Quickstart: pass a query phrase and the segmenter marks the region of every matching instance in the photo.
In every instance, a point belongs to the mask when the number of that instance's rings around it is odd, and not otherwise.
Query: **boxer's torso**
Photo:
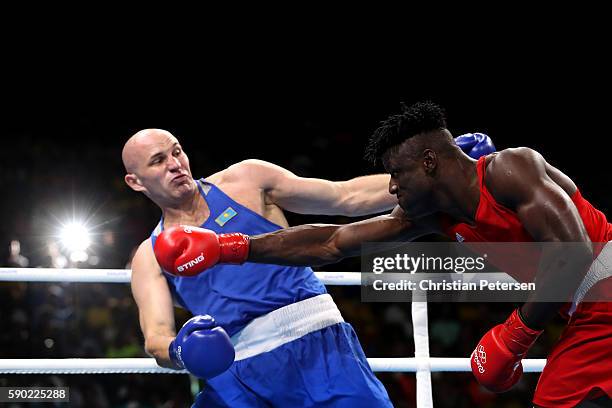
[[[475,217],[474,224],[456,222],[446,215],[442,217],[442,231],[451,238],[461,242],[532,242],[533,238],[524,228],[516,212],[498,202],[488,187],[487,173],[488,167],[491,163],[493,154],[478,159],[477,168],[478,180],[480,188],[480,198]],[[576,207],[592,242],[597,243],[607,242],[612,236],[612,229],[604,214],[598,210],[589,203],[570,179],[552,166],[547,166],[547,175],[564,190]],[[532,279],[536,270],[535,266],[532,271],[512,271],[511,267],[506,270],[516,278],[523,281]]]
[[[306,267],[290,267],[275,265],[246,263],[242,265],[218,265],[195,277],[179,277],[164,273],[174,297],[177,302],[194,314],[211,314],[231,336],[255,318],[292,303],[318,295],[326,292],[324,285],[315,277],[311,269]],[[277,230],[283,227],[267,217],[262,216],[262,212],[286,225],[286,221],[277,206],[266,204],[263,192],[257,198],[246,182],[244,186],[214,175],[206,180],[197,180],[199,192],[207,204],[208,214],[198,226],[220,233],[240,232],[251,235],[255,235]],[[163,218],[150,236],[153,246],[157,236],[163,229]],[[222,190],[210,181],[221,181],[228,191]],[[230,191],[241,200],[235,200],[227,193]]]

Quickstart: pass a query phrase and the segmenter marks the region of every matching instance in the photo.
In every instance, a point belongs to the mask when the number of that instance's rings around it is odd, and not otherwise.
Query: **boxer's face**
[[[168,132],[159,130],[153,130],[139,141],[136,150],[138,166],[134,173],[141,191],[156,201],[163,201],[180,199],[193,193],[197,187],[192,177],[187,156],[176,138]]]
[[[419,151],[415,153],[415,146],[411,146],[411,140],[409,139],[399,146],[388,150],[383,157],[383,163],[387,171],[391,176],[389,187],[389,192],[397,196],[399,205],[409,217],[416,218],[430,214],[434,212],[432,202],[433,180],[429,170],[431,165],[429,151]]]

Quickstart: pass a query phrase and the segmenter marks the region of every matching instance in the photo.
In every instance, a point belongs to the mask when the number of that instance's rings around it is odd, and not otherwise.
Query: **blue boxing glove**
[[[455,140],[456,144],[462,149],[462,151],[474,159],[477,159],[485,155],[495,152],[496,150],[491,138],[487,135],[482,133],[469,133],[456,137]]]
[[[174,340],[170,343],[169,350],[170,358],[176,366],[187,369],[192,374],[203,379],[208,379],[216,376],[227,370],[234,363],[235,351],[228,335],[224,329],[218,326],[213,318],[208,315],[194,316],[184,324]]]

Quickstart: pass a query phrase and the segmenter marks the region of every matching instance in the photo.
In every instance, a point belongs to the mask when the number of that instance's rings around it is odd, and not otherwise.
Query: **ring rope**
[[[176,370],[159,367],[154,358],[68,358],[66,359],[0,359],[0,374],[123,374],[134,373],[157,374],[187,374],[186,370]],[[367,358],[373,372],[418,372],[423,369],[433,372],[467,372],[471,371],[469,358],[428,358]],[[524,372],[540,372],[545,365],[546,359],[523,359]]]

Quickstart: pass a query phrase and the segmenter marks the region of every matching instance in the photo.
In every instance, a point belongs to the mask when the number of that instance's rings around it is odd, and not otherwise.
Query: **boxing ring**
[[[432,395],[431,372],[471,372],[469,358],[430,357],[429,351],[428,314],[426,302],[413,302],[411,306],[415,347],[415,356],[403,358],[367,358],[372,370],[376,372],[415,372],[417,384],[417,408],[433,408]],[[113,374],[136,373],[159,374],[188,374],[185,370],[175,370],[159,367],[153,358],[98,358],[76,359],[0,359],[0,374]],[[41,268],[0,268],[0,281],[27,282],[115,283],[129,283],[131,278],[131,270],[107,269],[63,269]],[[361,285],[361,274],[357,272],[315,272],[316,276],[326,285]],[[523,359],[524,372],[542,372],[546,359]]]

